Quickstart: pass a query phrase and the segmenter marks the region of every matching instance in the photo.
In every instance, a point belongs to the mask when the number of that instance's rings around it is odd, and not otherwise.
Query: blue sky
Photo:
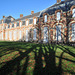
[[[56,3],[56,0],[0,0],[0,19],[2,19],[2,16],[9,16],[10,15],[17,19],[18,18],[20,17],[20,14],[23,14],[24,16],[29,15],[31,14],[31,10],[33,10],[35,13],[40,11]]]

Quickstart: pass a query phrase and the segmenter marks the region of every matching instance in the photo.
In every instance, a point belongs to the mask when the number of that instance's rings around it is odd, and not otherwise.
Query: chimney
[[[5,18],[5,16],[2,17]]]
[[[57,3],[61,2],[61,0],[57,0]]]
[[[34,14],[34,11],[31,11],[31,14]]]
[[[23,16],[23,14],[20,14],[20,18],[24,17]]]

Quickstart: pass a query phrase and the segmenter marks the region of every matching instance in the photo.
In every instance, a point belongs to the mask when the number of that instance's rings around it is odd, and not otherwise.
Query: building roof
[[[50,15],[55,14],[55,11],[58,10],[62,10],[64,12],[69,11],[72,5],[75,5],[75,0],[65,0],[63,1],[59,2],[61,3],[57,3],[39,12],[26,16],[16,19],[13,20],[15,21],[10,21],[10,17],[13,17],[11,16],[6,17],[2,20],[4,20],[4,23],[11,23],[18,22],[20,20],[24,21],[23,20],[25,21],[25,19],[30,19],[30,22],[28,23],[32,24],[33,22],[32,21],[34,20],[32,20],[34,16],[38,17],[42,17],[44,13],[48,13]],[[1,20],[0,22],[1,24]],[[8,21],[8,19],[9,19],[9,20]]]
[[[20,20],[31,19],[33,19],[34,15],[35,17],[39,17],[40,13],[41,12],[38,12],[33,14],[20,18],[19,18],[9,23],[12,23],[16,22]],[[34,20],[32,20],[32,21],[33,21]],[[31,21],[31,23],[32,23],[32,22]]]
[[[57,3],[41,11],[40,17],[42,17],[43,13],[48,13],[50,15],[54,14],[56,10],[62,10],[63,12],[68,11],[69,11],[72,5],[75,5],[75,0],[66,0],[64,1],[59,2],[61,3]]]
[[[15,20],[12,16],[8,16],[2,19],[3,21],[3,23],[7,23],[11,22],[11,18],[13,18]],[[2,23],[1,19],[0,21],[0,25]]]

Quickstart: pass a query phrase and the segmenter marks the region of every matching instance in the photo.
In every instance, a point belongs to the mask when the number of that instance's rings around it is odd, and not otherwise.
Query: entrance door
[[[56,39],[57,41],[61,41],[61,26],[59,25],[60,26],[56,26]]]
[[[48,42],[48,27],[44,27],[44,42]]]

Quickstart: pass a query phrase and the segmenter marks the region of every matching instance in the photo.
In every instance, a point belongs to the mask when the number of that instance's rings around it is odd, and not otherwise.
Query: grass
[[[70,74],[71,75],[75,75],[75,48],[70,46],[64,45],[66,46],[62,45],[41,44],[30,43],[18,42],[2,42],[1,40],[0,45],[0,75],[43,75],[41,74],[46,75],[66,75]]]

